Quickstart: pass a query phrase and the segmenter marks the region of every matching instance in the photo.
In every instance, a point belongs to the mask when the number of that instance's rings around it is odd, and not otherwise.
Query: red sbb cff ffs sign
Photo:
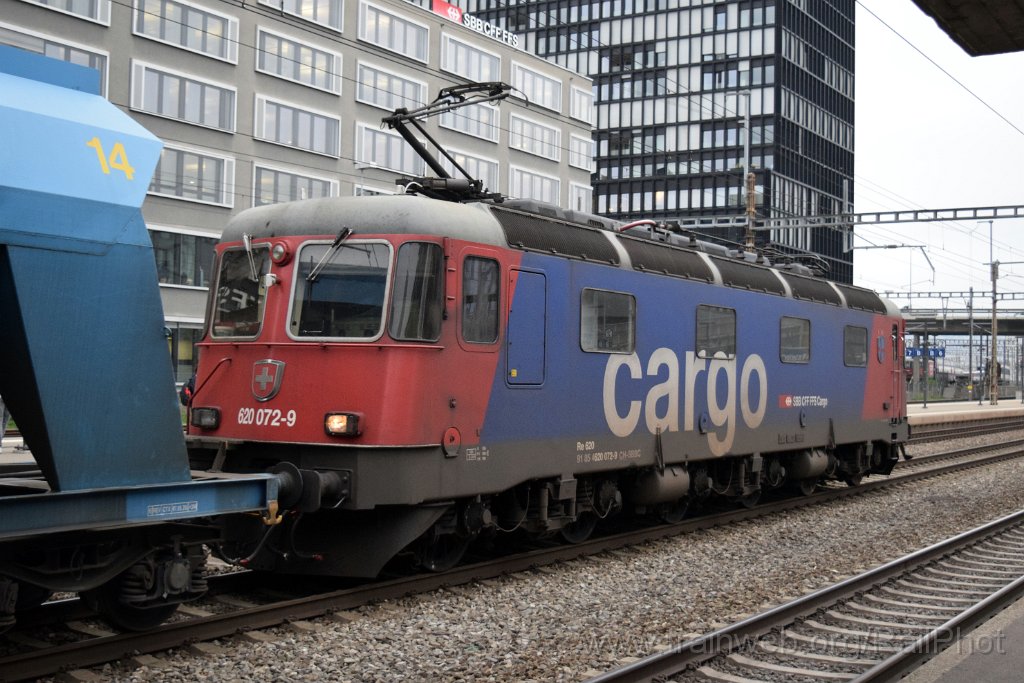
[[[514,48],[519,48],[519,37],[514,34],[495,25],[464,12],[458,7],[451,4],[445,0],[432,0],[432,11],[436,14],[443,16],[454,22],[465,26],[470,29],[502,42]]]

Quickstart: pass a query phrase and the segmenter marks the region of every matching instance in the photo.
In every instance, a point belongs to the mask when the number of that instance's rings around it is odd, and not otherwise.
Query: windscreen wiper
[[[314,267],[306,278],[307,282],[316,282],[324,268],[328,265],[340,248],[343,241],[349,237],[353,231],[351,228],[345,227],[338,233],[331,246],[320,260]]]

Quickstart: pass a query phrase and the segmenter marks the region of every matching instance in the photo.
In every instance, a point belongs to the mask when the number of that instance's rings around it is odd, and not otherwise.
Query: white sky
[[[859,0],[856,19],[855,211],[859,213],[917,208],[929,209],[1024,205],[1024,136],[956,83],[868,12],[865,6],[1019,129],[1024,130],[1024,53],[971,58],[910,0]],[[921,249],[856,249],[854,283],[880,291],[923,292],[966,290],[973,285],[976,293],[991,292],[988,224],[972,221],[902,224],[856,228],[855,246],[899,244],[924,245],[935,270],[934,275]],[[994,259],[998,261],[1024,261],[1024,218],[994,220]],[[1024,265],[1002,265],[997,289],[1007,292],[1024,292]],[[939,302],[893,298],[898,304],[933,309]],[[950,308],[964,308],[964,300],[951,300]],[[990,306],[989,298],[976,301],[975,306]],[[1024,302],[1000,304],[1020,309]]]

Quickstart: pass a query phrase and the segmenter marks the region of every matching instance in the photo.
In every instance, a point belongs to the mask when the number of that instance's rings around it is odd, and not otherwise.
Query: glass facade
[[[772,218],[848,212],[853,203],[854,43],[855,0],[604,0],[578,3],[570,0],[469,0],[465,10],[519,36],[524,49],[594,78],[595,142],[594,211],[617,218],[671,220],[699,216],[741,216],[745,210],[744,164],[755,175],[755,215]],[[758,248],[790,255],[809,253],[822,256],[832,279],[852,282],[852,252],[845,250],[848,234],[844,229],[785,228],[755,234]],[[743,227],[707,230],[704,236],[733,246],[744,243]],[[573,89],[571,116],[586,120],[589,107],[585,93]],[[582,146],[569,145],[572,160],[581,160]]]

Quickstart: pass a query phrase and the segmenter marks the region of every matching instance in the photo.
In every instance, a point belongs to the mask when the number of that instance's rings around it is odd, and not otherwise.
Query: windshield
[[[213,337],[255,337],[261,328],[264,307],[265,293],[262,275],[268,272],[269,262],[269,249],[265,246],[254,246],[252,250],[257,272],[260,276],[259,282],[253,280],[252,271],[247,253],[244,249],[238,248],[227,250],[222,254],[211,329]]]
[[[331,243],[311,244],[303,246],[299,254],[289,328],[292,336],[310,338],[345,338],[372,339],[381,335],[390,252],[387,243],[343,242],[335,253],[327,257],[316,278],[310,282],[308,276],[331,248]]]

